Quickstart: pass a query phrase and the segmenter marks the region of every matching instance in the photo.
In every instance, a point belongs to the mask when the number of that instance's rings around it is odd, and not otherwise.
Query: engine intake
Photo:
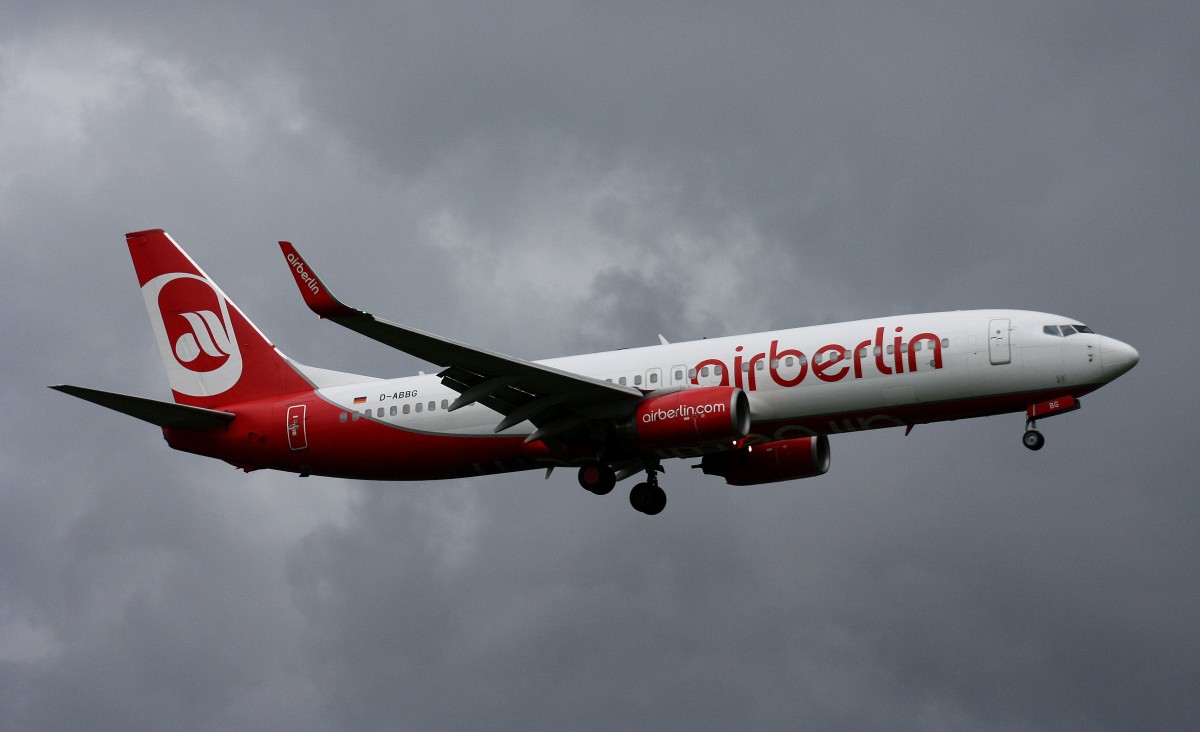
[[[688,389],[646,399],[639,403],[634,414],[625,425],[625,434],[640,446],[650,448],[672,448],[692,446],[715,441],[733,441],[746,437],[750,428],[750,411],[748,397],[742,389],[727,386]]]
[[[740,449],[705,455],[700,466],[705,474],[723,476],[729,485],[744,486],[812,477],[826,473],[830,465],[830,452],[827,436],[822,436],[790,439],[749,446]]]

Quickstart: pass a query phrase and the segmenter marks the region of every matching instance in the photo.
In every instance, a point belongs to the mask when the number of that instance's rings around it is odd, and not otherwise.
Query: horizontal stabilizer
[[[164,428],[191,430],[200,430],[225,426],[236,417],[233,413],[177,404],[151,399],[69,385],[53,385],[48,388],[68,394]]]

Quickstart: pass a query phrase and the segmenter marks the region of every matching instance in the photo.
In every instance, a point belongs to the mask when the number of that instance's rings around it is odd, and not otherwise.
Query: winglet
[[[332,295],[328,289],[307,264],[290,242],[280,240],[279,244],[293,276],[305,302],[311,310],[322,318],[350,317],[364,314],[363,312],[345,305]]]

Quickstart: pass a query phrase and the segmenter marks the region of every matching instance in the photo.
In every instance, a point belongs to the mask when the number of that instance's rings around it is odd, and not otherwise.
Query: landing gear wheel
[[[657,515],[663,511],[667,502],[667,498],[664,490],[657,485],[653,485],[651,492],[651,505],[644,511],[649,515]]]
[[[1041,433],[1036,430],[1030,429],[1025,432],[1022,438],[1022,441],[1025,447],[1034,451],[1040,450],[1045,445],[1045,439]]]
[[[630,502],[634,509],[648,515],[658,515],[666,506],[666,494],[658,485],[649,483],[639,483],[632,488],[630,494]]]
[[[577,480],[584,489],[597,495],[605,495],[611,492],[616,482],[615,472],[608,466],[599,462],[590,462],[580,467]]]

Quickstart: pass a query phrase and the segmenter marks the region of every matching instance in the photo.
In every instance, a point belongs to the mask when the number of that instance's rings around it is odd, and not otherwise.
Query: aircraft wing
[[[643,395],[641,390],[503,355],[379,319],[369,313],[345,305],[334,296],[289,242],[281,241],[280,246],[305,302],[317,315],[392,347],[445,368],[438,373],[445,385],[461,394],[449,407],[454,410],[477,402],[505,416],[494,429],[497,433],[528,419],[537,429],[527,438],[528,442],[551,439],[583,427],[589,419],[618,416],[627,413]]]

